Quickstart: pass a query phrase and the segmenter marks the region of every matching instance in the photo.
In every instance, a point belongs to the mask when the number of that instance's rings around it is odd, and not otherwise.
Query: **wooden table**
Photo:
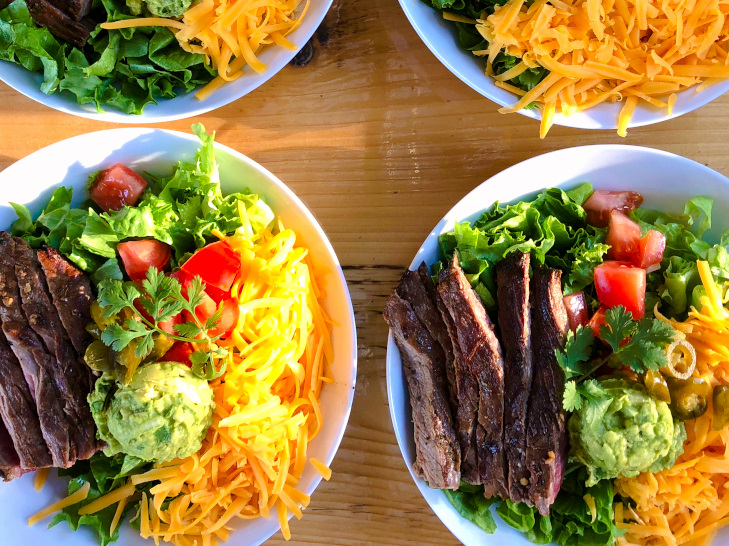
[[[538,139],[538,123],[519,115],[500,115],[495,105],[466,86],[441,65],[418,38],[395,0],[337,0],[297,65],[287,67],[262,88],[235,103],[197,119],[217,132],[217,140],[254,158],[286,182],[310,207],[333,243],[349,282],[358,325],[359,373],[354,406],[347,433],[333,465],[334,477],[318,489],[302,521],[292,521],[293,542],[301,544],[440,544],[457,542],[421,499],[397,448],[388,412],[385,379],[386,327],[380,315],[384,301],[424,238],[446,211],[471,189],[504,168],[544,152],[582,144],[621,143],[655,147],[686,156],[729,175],[729,95],[698,111],[656,126],[631,130],[627,139],[621,139],[612,131],[582,131],[554,126],[546,140]],[[44,107],[0,84],[0,170],[37,149],[74,135],[106,129],[114,125],[67,116]],[[188,132],[193,119],[159,126]],[[279,533],[271,542],[283,543]]]

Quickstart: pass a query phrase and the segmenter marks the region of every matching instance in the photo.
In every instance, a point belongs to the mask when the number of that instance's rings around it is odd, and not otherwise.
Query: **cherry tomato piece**
[[[99,173],[91,185],[89,192],[91,199],[106,212],[113,210],[119,210],[126,205],[133,206],[138,202],[140,196],[147,186],[147,182],[139,175],[127,167],[119,163],[106,170]]]
[[[648,270],[648,272],[659,269],[666,246],[666,236],[655,230],[650,230],[641,238],[637,258],[633,263],[637,266]]]
[[[639,193],[631,191],[617,191],[597,190],[584,202],[583,207],[587,213],[587,222],[591,225],[598,227],[606,227],[608,225],[612,211],[618,211],[627,214],[640,206],[643,202],[643,198]]]
[[[611,247],[608,251],[608,257],[614,260],[635,262],[638,258],[641,239],[641,229],[638,224],[620,212],[613,211],[610,216],[609,227],[605,242]]]
[[[147,272],[150,267],[154,267],[161,271],[166,266],[170,259],[171,255],[171,249],[169,245],[156,240],[140,240],[138,241],[130,241],[119,243],[116,248],[122,260],[127,275],[134,281],[140,281],[146,278]]]
[[[565,296],[563,299],[567,313],[570,330],[576,331],[578,326],[585,326],[588,322],[588,311],[584,294],[582,291]]]
[[[640,320],[645,314],[646,271],[627,262],[606,261],[595,268],[594,277],[597,295],[600,302],[610,308],[620,305],[624,306],[631,313],[634,320]]]

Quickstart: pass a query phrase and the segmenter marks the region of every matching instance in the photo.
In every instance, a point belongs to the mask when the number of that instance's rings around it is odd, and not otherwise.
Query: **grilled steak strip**
[[[75,21],[79,21],[87,15],[89,14],[92,6],[92,0],[50,0],[52,4],[75,20]]]
[[[19,465],[24,469],[32,469],[52,466],[52,460],[47,448],[41,429],[35,403],[26,382],[19,362],[7,343],[4,336],[0,333],[0,425],[2,421],[19,459]]]
[[[91,390],[89,370],[75,352],[67,336],[56,309],[51,300],[45,278],[35,252],[23,239],[15,238],[15,271],[22,302],[22,308],[31,327],[42,340],[49,353],[55,357],[56,369],[55,381],[64,403],[64,410],[69,422],[77,451],[75,456],[79,459],[87,459],[98,450],[94,422],[86,399]]]
[[[76,450],[69,433],[69,424],[64,413],[62,400],[55,381],[57,374],[55,359],[46,350],[41,341],[29,325],[21,309],[21,300],[15,275],[14,242],[11,236],[6,232],[0,232],[0,317],[4,334],[22,367],[25,378],[36,405],[41,429],[43,436],[52,458],[53,466],[65,468],[71,466],[75,458]]]
[[[94,299],[91,284],[88,276],[66,261],[55,249],[49,247],[37,251],[38,259],[43,269],[52,298],[66,332],[78,354],[82,356],[93,339],[86,329],[87,325],[92,322],[91,313],[91,305]]]
[[[496,265],[498,312],[498,318],[504,354],[504,446],[508,471],[508,486],[509,498],[514,502],[522,502],[528,499],[529,489],[529,472],[526,465],[526,424],[529,395],[532,385],[532,361],[531,328],[529,293],[529,277],[530,253],[513,252]]]
[[[0,422],[0,479],[6,481],[10,481],[20,476],[24,473],[20,466],[19,456],[16,452],[11,438],[1,419]]]
[[[84,47],[96,25],[96,23],[87,17],[77,21],[59,8],[51,3],[47,0],[26,0],[27,6],[33,20],[36,24],[46,27],[55,36],[78,47]]]
[[[503,446],[503,417],[504,407],[503,392],[504,382],[503,361],[500,344],[494,332],[492,324],[477,294],[473,291],[458,262],[457,256],[455,253],[450,268],[441,274],[438,291],[454,323],[460,349],[467,367],[478,387],[478,404],[476,436],[477,455],[479,475],[484,486],[484,493],[487,498],[495,496],[507,497],[506,470]]]
[[[561,271],[547,268],[534,268],[531,282],[532,328],[539,334],[532,337],[533,357],[533,382],[528,410],[526,442],[527,447],[526,458],[531,477],[529,496],[530,504],[534,504],[542,515],[547,515],[560,489],[567,460],[568,445],[565,422],[565,414],[562,407],[561,398],[565,382],[564,374],[557,362],[555,351],[563,347],[568,327],[568,321],[561,288]]]
[[[384,311],[384,318],[391,328],[401,355],[409,392],[415,432],[416,458],[413,468],[415,473],[427,481],[430,487],[442,489],[458,489],[460,482],[460,450],[453,427],[444,370],[444,355],[441,348],[419,321],[410,304],[398,295],[396,290],[387,300]]]

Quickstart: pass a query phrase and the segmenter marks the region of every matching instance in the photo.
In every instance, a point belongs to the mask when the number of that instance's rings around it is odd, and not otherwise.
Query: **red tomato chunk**
[[[564,296],[563,300],[567,313],[570,330],[576,331],[578,326],[585,326],[588,322],[588,313],[586,301],[584,294],[582,291],[576,293]]]
[[[180,267],[183,271],[192,277],[199,275],[208,286],[212,286],[226,292],[230,291],[232,285],[240,269],[240,259],[230,246],[225,241],[219,241],[206,246],[198,251]]]
[[[189,342],[176,341],[170,350],[165,354],[163,359],[166,361],[170,361],[179,362],[191,366],[190,357],[195,350],[193,344]]]
[[[631,191],[618,191],[596,190],[586,201],[583,205],[583,207],[587,213],[587,222],[591,225],[598,227],[607,227],[610,220],[611,212],[616,211],[627,214],[640,206],[643,202],[643,198],[639,193]]]
[[[634,262],[637,256],[639,250],[641,238],[641,229],[638,224],[620,212],[612,211],[610,218],[608,231],[605,242],[611,247],[608,251],[608,257],[614,260]]]
[[[655,230],[650,230],[646,234],[640,241],[639,248],[636,258],[633,263],[639,267],[646,269],[650,272],[659,269],[666,246],[666,236]]]
[[[122,260],[126,272],[130,279],[137,281],[145,279],[149,268],[154,267],[161,271],[166,266],[170,259],[171,255],[171,249],[169,245],[156,240],[142,240],[138,241],[129,241],[117,244],[117,250]]]
[[[642,319],[645,313],[646,273],[644,269],[636,267],[628,262],[607,261],[595,268],[594,277],[597,296],[600,302],[610,308],[620,305],[624,306],[631,313],[634,320]]]
[[[138,202],[140,196],[147,186],[147,182],[139,175],[127,167],[121,164],[117,164],[97,175],[89,190],[90,198],[105,211],[119,210],[126,205],[133,206]]]

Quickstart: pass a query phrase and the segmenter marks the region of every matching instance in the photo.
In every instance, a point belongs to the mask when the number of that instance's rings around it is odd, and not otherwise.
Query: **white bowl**
[[[299,48],[294,52],[282,47],[273,45],[265,48],[257,57],[268,67],[261,75],[246,65],[243,76],[232,82],[227,83],[202,101],[195,97],[196,90],[170,99],[158,99],[158,104],[151,104],[146,107],[141,115],[130,115],[110,106],[105,106],[103,114],[98,112],[93,104],[80,105],[69,91],[47,95],[40,91],[40,86],[43,80],[42,75],[30,72],[21,66],[5,61],[0,61],[0,80],[24,95],[42,104],[62,112],[100,121],[133,124],[166,122],[198,116],[226,105],[243,97],[265,83],[289,63],[313,35],[329,10],[333,0],[312,0],[302,24],[286,38]]]
[[[223,145],[216,144],[215,148],[224,194],[248,189],[263,196],[278,217],[298,234],[298,240],[307,246],[314,263],[324,272],[327,297],[323,304],[334,321],[332,336],[335,359],[331,370],[335,381],[322,390],[321,407],[326,419],[319,435],[309,446],[308,455],[330,464],[342,439],[352,405],[356,375],[356,332],[351,300],[339,262],[326,236],[313,216],[296,195],[271,173],[247,157]],[[62,185],[73,186],[75,194],[74,206],[86,197],[87,174],[121,162],[136,170],[166,175],[180,159],[191,159],[200,143],[194,135],[165,130],[128,128],[96,132],[69,139],[44,148],[19,161],[0,173],[0,185],[3,189],[3,199],[0,205],[0,229],[7,229],[16,217],[8,202],[26,203],[34,214],[39,213],[55,188]],[[3,530],[2,544],[63,544],[67,546],[96,546],[95,538],[88,529],[72,532],[64,522],[47,531],[49,518],[33,527],[27,527],[26,518],[65,495],[65,480],[52,478],[40,494],[33,490],[33,474],[8,483],[0,483],[0,508]],[[227,544],[232,545],[258,545],[280,530],[276,516],[269,519],[260,518],[242,522]],[[298,487],[310,495],[322,479],[308,464]],[[151,545],[126,523],[122,527],[120,545]]]
[[[417,33],[430,50],[449,70],[470,87],[485,97],[502,106],[507,106],[516,103],[519,97],[496,86],[493,79],[484,74],[485,61],[458,47],[455,34],[455,24],[444,20],[440,14],[421,0],[399,0],[403,10]],[[618,118],[622,103],[603,103],[591,109],[568,116],[556,114],[554,120],[555,125],[586,129],[616,129]],[[706,88],[703,92],[697,92],[695,87],[678,93],[677,99],[673,109],[673,118],[697,109],[720,96],[729,90],[729,79]],[[666,109],[654,107],[641,101],[635,111],[629,127],[636,127],[648,125],[671,119],[668,115]],[[523,115],[536,120],[541,119],[541,109],[518,111]]]
[[[640,192],[645,197],[644,206],[670,212],[682,213],[685,202],[696,194],[714,198],[713,227],[705,236],[717,243],[722,231],[729,226],[729,179],[698,163],[676,155],[648,148],[620,145],[599,145],[564,149],[535,157],[505,170],[481,184],[457,203],[434,228],[418,251],[409,268],[414,269],[424,261],[430,265],[438,260],[437,237],[452,230],[455,222],[475,220],[496,201],[504,203],[526,198],[545,188],[554,187],[568,188],[589,180],[598,189],[632,190]],[[521,534],[496,517],[499,530],[493,535],[488,535],[474,524],[461,517],[449,502],[442,491],[429,488],[425,481],[415,475],[412,470],[415,454],[410,404],[399,353],[390,332],[387,349],[387,385],[391,417],[400,449],[412,476],[425,500],[450,531],[464,544],[478,546],[496,545],[525,546],[532,544]],[[729,544],[729,527],[717,534],[716,544]]]

